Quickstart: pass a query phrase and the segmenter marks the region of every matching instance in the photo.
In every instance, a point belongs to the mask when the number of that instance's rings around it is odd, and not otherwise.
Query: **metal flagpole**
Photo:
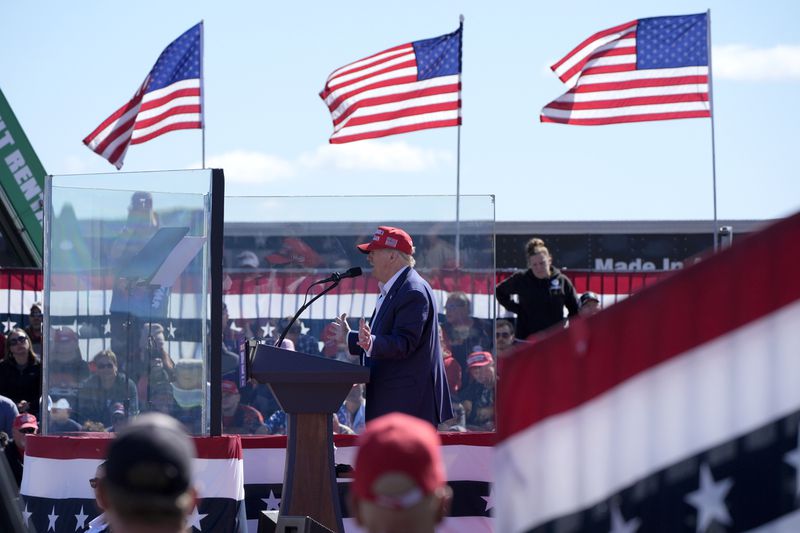
[[[713,218],[714,230],[713,234],[714,244],[713,250],[716,252],[719,246],[719,228],[717,212],[716,166],[714,122],[713,97],[713,85],[711,43],[711,33],[710,8],[707,11],[707,43],[708,65],[709,106],[711,118],[711,133],[712,155],[712,173],[713,195]]]
[[[200,26],[200,84],[201,90],[200,94],[201,108],[202,155],[202,168],[206,169],[205,156],[205,111],[204,98],[205,94],[204,85],[204,69],[203,65],[204,61],[204,20],[201,19]]]
[[[459,123],[457,129],[457,172],[456,195],[456,229],[455,242],[455,265],[456,269],[460,269],[460,151],[461,129],[461,110],[459,104]],[[461,78],[463,46],[463,31],[464,17],[461,13],[459,17],[460,27],[460,38],[461,42],[459,48],[459,82]],[[459,89],[459,102],[461,101],[460,88]]]

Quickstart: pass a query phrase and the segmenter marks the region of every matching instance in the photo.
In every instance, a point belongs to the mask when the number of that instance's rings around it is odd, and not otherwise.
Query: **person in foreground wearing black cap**
[[[447,515],[452,497],[452,491],[446,482],[440,439],[434,428],[417,419],[401,413],[392,413],[378,418],[367,424],[366,429],[359,439],[359,446],[355,464],[354,479],[349,492],[349,507],[359,526],[369,533],[433,533],[437,524]]]
[[[369,243],[358,245],[359,251],[368,255],[368,260],[372,267],[372,275],[379,281],[380,293],[373,316],[369,323],[362,317],[357,331],[351,331],[345,313],[335,319],[333,326],[342,342],[346,341],[351,354],[360,355],[370,370],[370,380],[366,387],[366,421],[388,413],[398,411],[426,420],[435,426],[453,416],[439,337],[438,317],[433,292],[429,284],[415,271],[414,248],[411,237],[401,229],[382,225],[377,229]]]
[[[598,313],[601,309],[600,299],[597,294],[591,291],[587,291],[582,294],[580,298],[580,303],[579,314],[582,316],[590,316]]]
[[[186,531],[186,520],[196,505],[197,496],[192,473],[192,462],[196,454],[195,446],[178,421],[162,413],[147,413],[136,418],[119,433],[109,446],[105,467],[105,475],[97,479],[97,498],[114,533],[176,533]]]

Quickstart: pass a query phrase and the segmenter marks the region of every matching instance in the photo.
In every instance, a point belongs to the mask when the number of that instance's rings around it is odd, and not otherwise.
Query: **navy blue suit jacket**
[[[370,381],[366,387],[366,421],[391,412],[402,412],[428,421],[434,425],[453,417],[449,391],[438,334],[438,317],[431,286],[413,269],[408,267],[400,274],[383,301],[378,314],[372,321],[372,333],[375,337],[370,357],[365,358],[370,369]],[[350,353],[362,356],[363,350],[357,345],[358,335],[355,330],[348,337]]]

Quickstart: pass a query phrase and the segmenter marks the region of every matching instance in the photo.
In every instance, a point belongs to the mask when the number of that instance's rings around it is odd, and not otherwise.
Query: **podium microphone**
[[[362,275],[362,269],[359,267],[353,267],[342,273],[335,272],[330,276],[318,281],[314,282],[314,284],[318,284],[332,282],[338,282],[342,279],[349,278],[354,278]]]

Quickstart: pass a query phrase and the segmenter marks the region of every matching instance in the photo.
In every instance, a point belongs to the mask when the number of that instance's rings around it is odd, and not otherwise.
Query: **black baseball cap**
[[[596,293],[591,291],[588,291],[583,293],[580,297],[580,303],[582,307],[586,302],[591,300],[595,301],[599,303],[601,301]]]

